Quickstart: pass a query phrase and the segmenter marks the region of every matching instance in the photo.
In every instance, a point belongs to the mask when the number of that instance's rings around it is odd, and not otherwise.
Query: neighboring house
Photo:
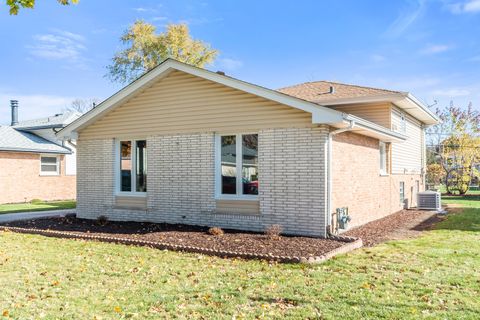
[[[415,194],[424,189],[425,147],[424,138],[425,127],[437,123],[438,119],[426,106],[407,93],[325,82],[311,82],[275,91],[241,81],[225,75],[197,68],[172,60],[167,61],[129,85],[59,132],[58,136],[64,139],[78,139],[77,214],[80,218],[94,219],[103,215],[112,220],[127,220],[191,224],[260,231],[273,224],[280,224],[286,233],[325,237],[334,223],[336,208],[349,207],[351,226],[360,225],[416,204]]]
[[[63,142],[56,137],[56,132],[80,116],[77,112],[69,112],[45,118],[18,122],[18,102],[12,99],[11,103],[12,115],[12,121],[10,126],[0,126],[0,203],[15,203],[29,201],[33,199],[50,200],[75,199],[76,195],[76,157],[75,152],[76,146],[75,141],[67,140]]]

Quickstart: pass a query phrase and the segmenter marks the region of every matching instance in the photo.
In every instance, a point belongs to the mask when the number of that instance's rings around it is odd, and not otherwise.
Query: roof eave
[[[433,125],[437,124],[441,121],[438,117],[413,95],[407,92],[400,92],[396,93],[364,97],[346,98],[342,98],[329,101],[328,100],[324,101],[320,100],[317,103],[327,106],[333,106],[349,104],[374,103],[378,103],[385,102],[392,103],[409,113],[422,122],[427,125]]]
[[[344,120],[343,124],[335,126],[337,127],[341,127],[349,125],[353,121],[355,124],[353,131],[364,131],[359,133],[362,135],[369,136],[380,140],[386,142],[404,142],[408,137],[402,134],[393,131],[377,124],[356,116],[349,114],[344,114],[343,120]]]
[[[3,148],[5,147],[0,147],[0,151],[20,152],[35,153],[40,153],[59,154],[70,154],[73,152],[65,150],[64,151],[60,150],[44,150],[40,149],[22,148],[9,147]]]

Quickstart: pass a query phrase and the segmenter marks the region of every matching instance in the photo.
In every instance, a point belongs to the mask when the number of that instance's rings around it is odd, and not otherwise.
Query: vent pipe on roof
[[[217,74],[225,76],[226,75],[225,72],[221,71],[216,71]]]
[[[17,125],[18,123],[18,101],[16,100],[10,100],[11,108],[11,126]]]

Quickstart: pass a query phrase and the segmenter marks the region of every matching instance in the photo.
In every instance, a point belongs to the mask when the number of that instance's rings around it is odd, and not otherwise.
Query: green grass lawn
[[[458,205],[456,204],[461,204],[462,207],[466,207],[479,208],[480,206],[480,195],[470,194],[469,193],[466,197],[458,196],[445,196],[447,195],[442,196],[442,205],[453,204]]]
[[[0,204],[0,214],[11,213],[25,212],[34,211],[43,211],[52,210],[67,209],[71,209],[76,207],[76,201],[72,200],[67,201],[52,201],[48,202],[38,201],[24,203],[10,204]]]
[[[386,243],[372,248],[361,249],[319,265],[299,265],[271,264],[264,262],[223,259],[200,255],[156,250],[148,248],[51,238],[13,233],[0,233],[0,312],[16,319],[44,318],[49,319],[155,319],[170,318],[239,319],[243,318],[340,319],[411,319],[478,319],[480,310],[480,204],[450,216],[433,230],[426,232],[419,238]]]

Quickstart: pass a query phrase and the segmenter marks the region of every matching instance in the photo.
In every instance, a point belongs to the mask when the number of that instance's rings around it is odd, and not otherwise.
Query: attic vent
[[[417,203],[418,209],[431,210],[435,210],[440,211],[441,209],[441,197],[439,192],[431,191],[427,191],[423,192],[419,192],[417,195]]]
[[[226,75],[225,72],[221,71],[216,71],[217,74],[225,76]]]

